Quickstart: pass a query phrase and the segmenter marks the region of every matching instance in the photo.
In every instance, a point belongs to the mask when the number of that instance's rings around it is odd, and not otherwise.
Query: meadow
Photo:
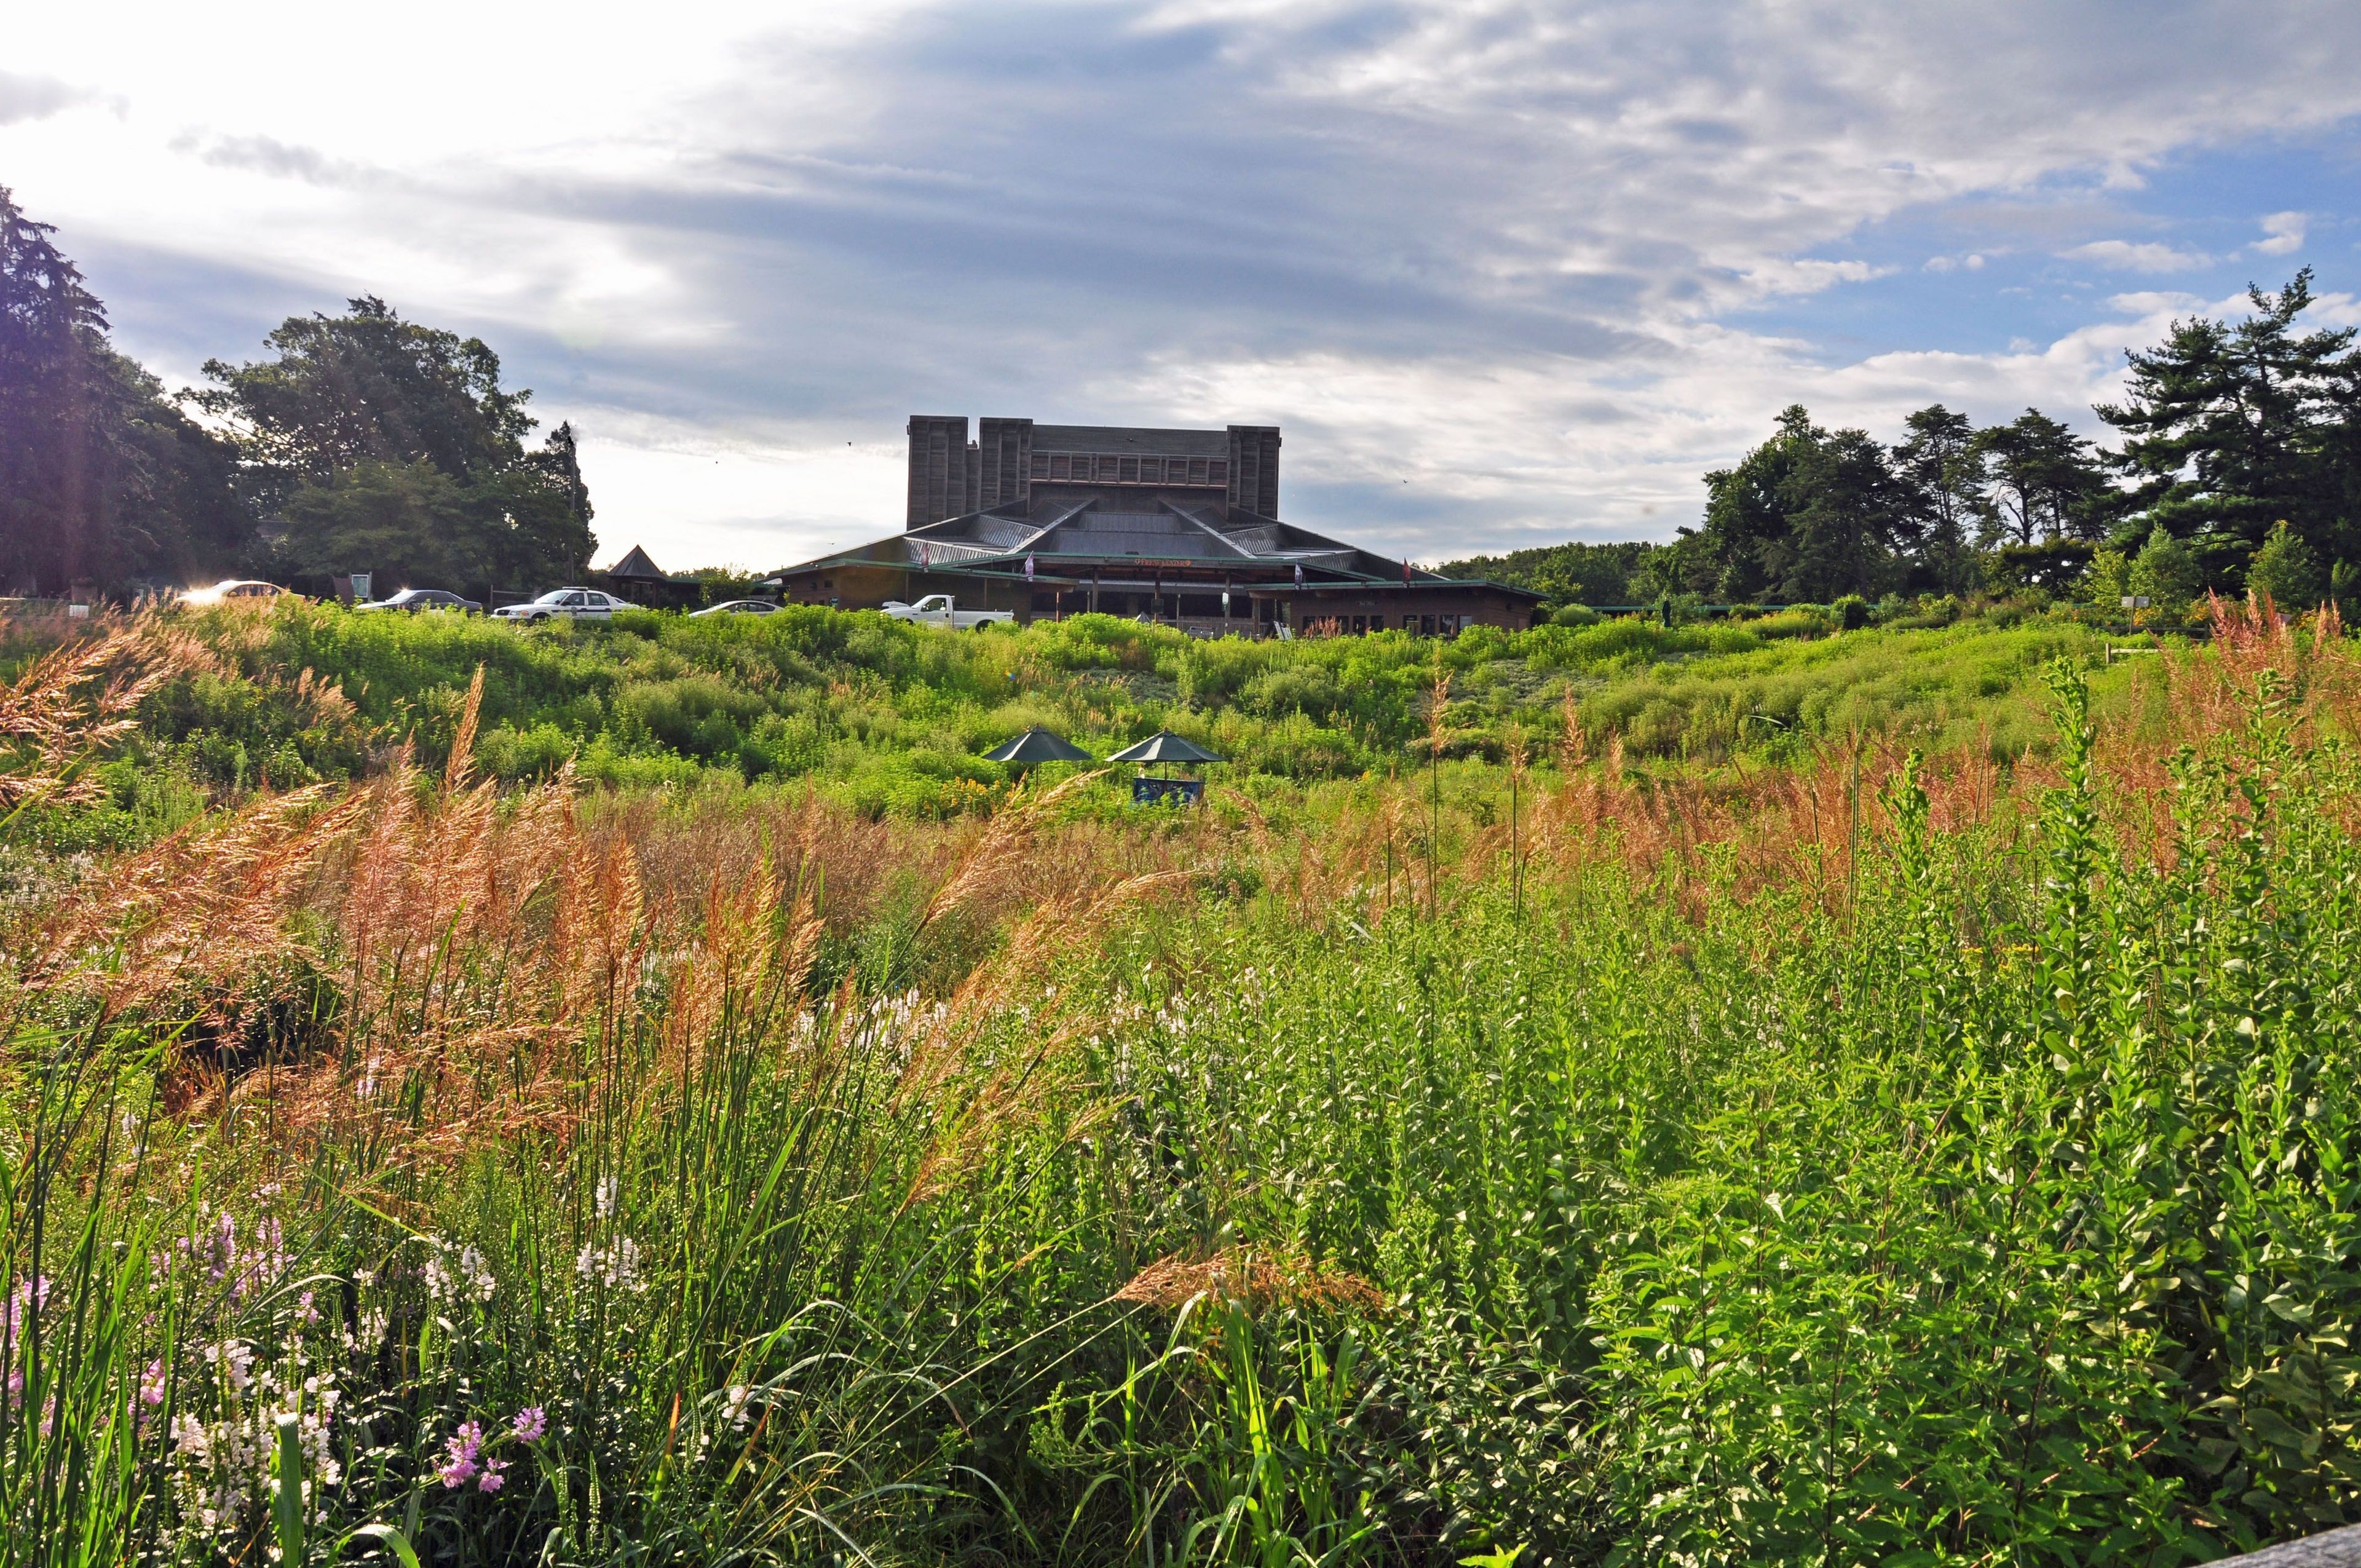
[[[16,653],[0,715],[11,873],[0,988],[0,1223],[6,1234],[0,1527],[6,1562],[1692,1563],[2191,1563],[2361,1518],[2356,1055],[2361,668],[2337,625],[2223,609],[2209,642],[2114,658],[2102,634],[2034,615],[1828,635],[1825,624],[1545,627],[1528,633],[1207,645],[1102,619],[962,638],[829,613],[539,632],[291,608],[263,618],[146,618]],[[1235,758],[1202,812],[1135,814],[1094,771],[1016,781],[975,752],[1037,720],[1095,746],[1170,724]]]

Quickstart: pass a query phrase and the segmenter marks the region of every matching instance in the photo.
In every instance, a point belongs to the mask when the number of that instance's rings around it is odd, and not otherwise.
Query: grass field
[[[1801,638],[1627,622],[1455,641],[1198,645],[1109,620],[959,639],[818,612],[729,627],[654,618],[574,636],[305,611],[192,627],[146,620],[26,664],[0,705],[16,880],[4,970],[6,1302],[0,1482],[10,1561],[593,1563],[2183,1563],[2361,1518],[2356,992],[2356,663],[2338,630],[2225,615],[2210,646],[2105,663],[2092,633],[2034,621]],[[1206,812],[1133,817],[1088,773],[1017,789],[973,752],[1035,718],[1104,742],[1170,723],[1239,759]],[[805,766],[750,765],[746,745],[807,723]]]

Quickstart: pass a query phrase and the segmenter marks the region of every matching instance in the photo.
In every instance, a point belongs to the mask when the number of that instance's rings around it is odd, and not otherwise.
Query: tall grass
[[[2162,706],[2109,729],[2070,665],[2054,673],[2052,761],[1999,770],[1981,747],[1926,758],[1869,745],[1735,782],[1649,783],[1574,724],[1559,773],[1488,822],[1449,771],[1370,792],[1305,838],[1248,812],[1122,841],[1032,800],[927,845],[815,806],[705,822],[587,808],[567,776],[502,793],[471,762],[483,687],[464,700],[440,768],[398,755],[360,789],[258,795],[55,891],[7,945],[0,1534],[8,1563],[304,1560],[1320,1563],[1425,1562],[2186,1562],[2361,1517],[2356,1136],[2355,667],[2335,631],[2224,613],[2214,647],[2161,670]],[[17,683],[57,723],[104,722],[104,679],[56,665]],[[914,883],[881,896],[882,858],[909,850]]]

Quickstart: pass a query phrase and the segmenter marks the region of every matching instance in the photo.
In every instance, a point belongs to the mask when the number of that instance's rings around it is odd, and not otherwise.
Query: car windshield
[[[546,592],[533,602],[542,604],[562,604],[569,601],[572,590],[559,589]]]

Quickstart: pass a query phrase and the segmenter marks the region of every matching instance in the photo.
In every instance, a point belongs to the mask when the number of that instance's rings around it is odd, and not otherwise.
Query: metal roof
[[[1374,590],[1456,583],[1499,588],[1537,600],[1543,596],[1493,583],[1447,578],[1425,570],[1402,563],[1294,525],[1249,515],[1243,526],[1225,526],[1208,510],[1162,500],[1153,510],[1120,510],[1101,497],[1045,505],[1029,518],[1010,508],[990,509],[909,530],[842,553],[786,568],[779,575],[858,564],[971,572],[1001,577],[1021,573],[1029,555],[1040,572],[1068,576],[1089,568],[1149,574],[1162,566],[1229,569],[1281,579],[1263,582],[1256,591],[1287,591],[1297,568],[1305,571],[1304,591],[1344,587]]]
[[[1090,753],[1073,745],[1062,737],[1046,729],[1036,727],[985,754],[985,760],[1005,763],[1036,763],[1061,761],[1094,761]]]
[[[1109,761],[1115,763],[1179,762],[1187,763],[1213,763],[1227,761],[1168,730],[1162,730],[1144,740],[1114,755]]]

